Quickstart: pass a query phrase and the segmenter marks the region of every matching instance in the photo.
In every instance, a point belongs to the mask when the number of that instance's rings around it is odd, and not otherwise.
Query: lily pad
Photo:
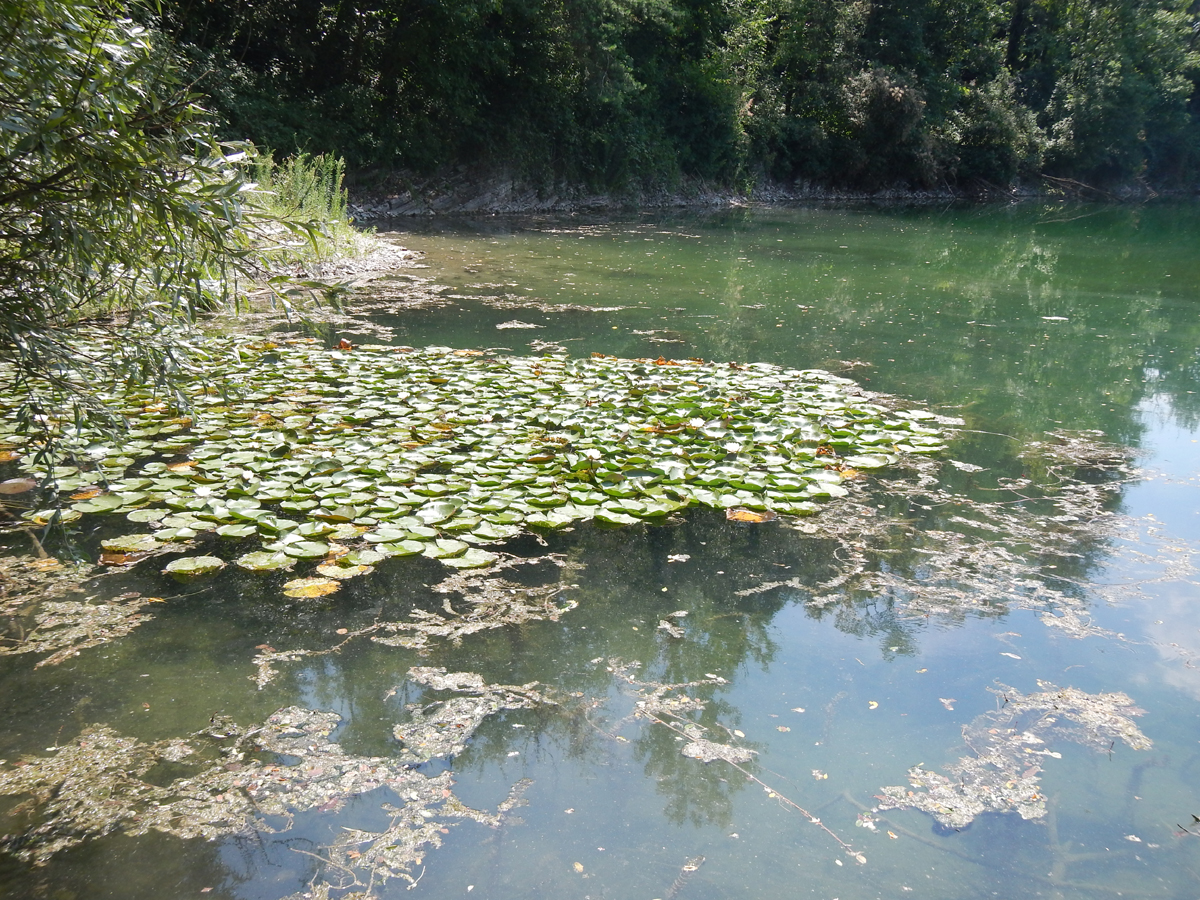
[[[147,552],[159,549],[162,545],[153,535],[143,534],[135,534],[118,538],[102,540],[101,545],[105,550],[118,553],[130,553]]]
[[[238,558],[237,565],[249,571],[264,572],[287,568],[293,565],[295,560],[281,552],[255,551],[246,554]]]
[[[198,557],[186,557],[174,560],[167,564],[162,571],[177,580],[186,583],[218,572],[226,566],[226,562],[214,556],[200,556]]]
[[[284,544],[283,552],[292,557],[307,559],[325,557],[330,551],[330,545],[324,542],[310,541],[297,541]]]
[[[147,523],[158,522],[168,515],[170,511],[162,508],[140,508],[129,512],[126,517],[129,521],[137,523]]]
[[[318,559],[330,554],[330,539],[365,552],[466,560],[468,544],[511,538],[520,528],[556,528],[593,518],[603,526],[627,526],[694,505],[806,516],[819,509],[818,501],[846,494],[837,466],[875,471],[911,454],[936,453],[945,447],[940,418],[919,410],[889,411],[884,401],[867,401],[851,381],[827,373],[759,364],[733,366],[690,360],[571,359],[561,354],[530,359],[461,353],[438,347],[403,352],[366,346],[341,354],[304,341],[247,344],[215,338],[209,342],[205,379],[181,384],[192,406],[185,420],[136,387],[117,387],[106,400],[134,431],[121,446],[97,430],[61,435],[75,450],[43,463],[32,453],[15,454],[24,484],[53,474],[78,493],[67,515],[128,513],[132,522],[161,522],[157,542],[187,540],[212,527],[221,538],[258,540],[266,558]],[[175,462],[145,458],[184,447],[190,458]],[[222,383],[222,397],[208,393],[214,380]]]
[[[4,481],[0,482],[0,495],[15,495],[29,492],[35,489],[38,483],[34,478],[12,478]]]
[[[123,500],[114,494],[107,494],[97,496],[91,499],[75,503],[73,508],[79,513],[106,513],[111,512],[125,505]]]
[[[338,591],[342,587],[339,580],[327,578],[315,578],[310,577],[291,580],[283,586],[283,593],[287,596],[302,599],[311,599],[329,595]]]
[[[844,461],[846,464],[855,468],[864,469],[882,468],[894,462],[894,458],[881,454],[859,454],[846,457]]]
[[[424,555],[432,558],[443,559],[461,555],[467,550],[469,545],[462,541],[451,539],[439,539],[425,546]]]
[[[440,501],[427,504],[416,511],[415,516],[428,525],[435,525],[453,518],[461,508],[459,504],[445,501]]]
[[[350,551],[344,558],[351,565],[373,566],[378,563],[388,558],[388,554],[377,550],[366,549]]]
[[[417,555],[424,553],[427,547],[427,543],[416,540],[405,540],[380,545],[380,547],[391,555],[400,557]]]
[[[499,558],[498,554],[476,548],[470,548],[461,556],[442,559],[445,564],[454,568],[465,569],[483,568],[489,566]]]
[[[194,528],[180,526],[182,527],[166,528],[155,533],[156,539],[163,542],[179,542],[188,541],[196,537],[198,533]]]
[[[369,565],[342,565],[338,563],[332,563],[318,566],[316,570],[318,574],[324,577],[339,580],[344,580],[362,575],[369,574],[374,571],[374,567]]]
[[[631,525],[636,524],[640,521],[637,517],[624,513],[602,508],[595,513],[595,519],[601,523],[614,526],[619,525]]]
[[[257,533],[257,528],[251,524],[241,523],[243,524],[229,524],[220,526],[215,529],[217,535],[227,539],[239,539],[249,537]]]
[[[57,515],[60,522],[65,524],[79,520],[82,516],[80,512],[75,509],[65,509],[53,509],[39,510],[23,514],[25,518],[37,525],[48,525]]]

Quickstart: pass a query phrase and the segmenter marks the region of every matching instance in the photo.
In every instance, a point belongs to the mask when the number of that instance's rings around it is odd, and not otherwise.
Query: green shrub
[[[271,220],[307,222],[313,224],[316,234],[310,239],[284,234],[284,240],[260,240],[256,249],[269,267],[327,260],[334,257],[360,255],[371,243],[352,227],[348,214],[348,196],[343,184],[345,165],[343,158],[327,154],[310,155],[302,153],[277,163],[272,152],[262,152],[253,158],[249,168],[255,185],[249,193],[252,203]]]

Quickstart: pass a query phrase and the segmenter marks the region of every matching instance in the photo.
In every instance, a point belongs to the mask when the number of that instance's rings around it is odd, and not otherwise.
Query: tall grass
[[[313,241],[287,240],[276,243],[262,254],[274,264],[300,264],[319,263],[340,257],[364,255],[372,244],[367,235],[354,228],[348,215],[348,197],[343,184],[345,165],[343,158],[325,154],[311,155],[303,153],[279,162],[271,152],[262,152],[252,160],[252,177],[255,183],[254,202],[262,211],[279,218],[314,223],[320,230]]]

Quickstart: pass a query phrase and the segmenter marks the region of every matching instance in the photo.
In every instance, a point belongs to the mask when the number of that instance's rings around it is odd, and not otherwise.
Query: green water
[[[145,741],[192,733],[218,712],[249,725],[290,704],[335,711],[346,720],[333,737],[351,754],[395,755],[392,728],[420,692],[402,686],[410,665],[441,666],[509,685],[536,681],[588,704],[582,711],[518,710],[491,716],[451,765],[464,803],[493,810],[518,778],[533,779],[517,821],[494,829],[466,821],[428,852],[412,895],[436,898],[816,898],[1197,897],[1200,801],[1200,577],[1192,565],[1200,546],[1200,214],[1194,206],[1070,207],[1022,205],[1009,208],[774,210],[600,221],[437,223],[395,238],[426,255],[418,274],[446,287],[442,304],[375,317],[402,344],[626,356],[711,359],[826,368],[966,422],[938,478],[950,502],[896,497],[874,486],[870,508],[898,522],[887,535],[861,543],[782,521],[744,528],[703,510],[663,526],[607,530],[584,526],[509,548],[533,556],[549,548],[571,565],[530,572],[530,580],[561,580],[579,606],[560,618],[483,632],[425,653],[353,641],[338,653],[289,662],[263,691],[253,684],[255,647],[331,647],[339,631],[441,607],[439,562],[394,559],[324,603],[281,599],[276,584],[225,572],[209,585],[181,587],[137,568],[101,590],[139,589],[167,599],[137,631],[51,668],[24,656],[0,657],[0,758],[44,755],[96,722]],[[316,859],[343,828],[382,829],[382,789],[330,810],[299,813],[291,828],[208,841],[114,835],[88,839],[37,869],[9,857],[0,862],[0,890],[8,897],[284,897],[331,873]],[[1066,740],[1047,743],[1062,758],[1038,756],[1045,817],[989,812],[957,831],[914,809],[884,812],[874,831],[855,822],[885,785],[905,785],[911,765],[939,771],[970,753],[962,728],[1005,702],[988,687],[1037,693],[1039,680],[1096,694],[1124,691],[1143,712],[1135,722],[1154,747],[1137,751],[1118,740],[1098,751]],[[1104,506],[1123,529],[1071,539],[1073,523],[1043,519],[1008,478],[1042,477],[1018,452],[1052,430],[1097,430],[1140,451],[1141,479],[1121,486]],[[636,702],[609,669],[614,658],[641,663],[640,679],[662,683],[725,679],[695,690],[710,737],[757,750],[746,772],[681,756],[677,732],[631,714]],[[910,588],[930,577],[933,553],[962,537],[1004,553],[961,562],[958,601],[927,604]],[[1062,591],[1101,633],[1077,639],[1039,618],[1038,586]],[[1002,498],[1032,530],[1066,534],[1057,556],[1005,533],[1013,520],[971,514],[971,505]],[[860,866],[783,797],[802,807],[868,859]],[[670,639],[656,625],[672,611],[687,611],[683,640]],[[37,822],[4,798],[8,833]],[[378,897],[409,896],[404,880],[373,885]],[[681,876],[683,862],[699,855],[704,865]],[[516,320],[539,328],[496,328]]]

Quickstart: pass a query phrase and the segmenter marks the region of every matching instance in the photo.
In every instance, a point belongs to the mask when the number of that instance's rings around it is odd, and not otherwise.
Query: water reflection
[[[548,229],[533,222],[506,231],[493,220],[486,226],[504,239],[499,245],[472,238],[470,230],[400,237],[427,252],[436,276],[464,295],[489,296],[486,274],[492,264],[502,269],[495,280],[515,280],[533,296],[588,305],[643,307],[637,316],[618,313],[535,318],[541,340],[586,338],[573,352],[595,350],[626,356],[693,355],[717,359],[764,360],[799,367],[863,360],[873,365],[861,380],[881,390],[966,406],[967,414],[1023,436],[1053,426],[1102,429],[1116,440],[1135,444],[1141,429],[1129,412],[1145,391],[1144,370],[1155,368],[1185,409],[1197,409],[1199,326],[1191,308],[1200,273],[1189,245],[1199,226],[1195,209],[1180,204],[1136,209],[1039,207],[1028,205],[986,210],[747,210],[701,218],[684,215],[599,229]],[[418,344],[435,331],[440,341],[493,344],[497,335],[485,307],[458,300],[461,305],[409,327],[404,339]],[[661,344],[635,334],[649,318],[654,329],[677,329],[685,344]],[[464,242],[475,248],[474,274],[463,273],[455,257]],[[564,272],[586,269],[566,286]]]

